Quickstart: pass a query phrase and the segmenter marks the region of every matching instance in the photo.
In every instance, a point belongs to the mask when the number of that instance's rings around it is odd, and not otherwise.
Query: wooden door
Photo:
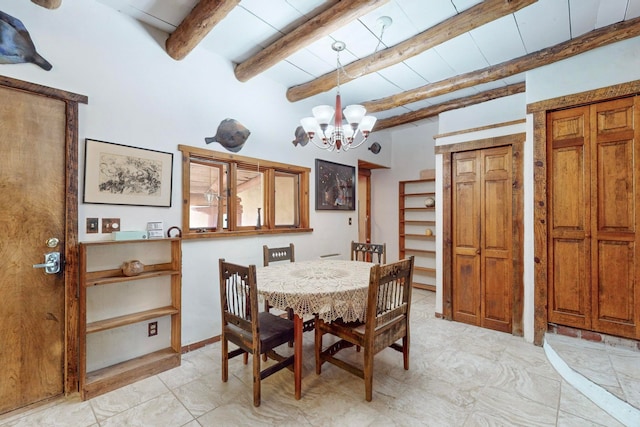
[[[453,207],[452,211],[453,237],[453,320],[477,325],[481,325],[480,302],[481,291],[480,278],[480,246],[481,232],[480,201],[481,177],[479,156],[477,151],[454,153],[452,161],[453,167]]]
[[[592,166],[591,209],[591,288],[592,328],[597,331],[633,338],[640,338],[640,267],[638,248],[640,241],[640,233],[637,229],[640,224],[640,146],[637,137],[640,133],[640,100],[636,97],[597,104],[591,107],[591,160]]]
[[[512,291],[513,260],[512,223],[513,219],[512,196],[512,146],[505,146],[474,151],[455,153],[453,157],[453,241],[453,319],[499,331],[512,332]]]
[[[43,269],[34,269],[33,264],[44,263],[44,253],[55,251],[65,253],[65,161],[66,107],[63,101],[6,88],[0,87],[0,202],[2,213],[0,217],[0,233],[2,240],[0,247],[0,317],[1,321],[0,334],[0,414],[64,393],[65,344],[65,287],[63,273],[47,275]],[[57,246],[50,249],[45,243],[51,237],[59,239]]]
[[[548,131],[549,233],[548,320],[553,323],[631,338],[640,338],[640,296],[637,227],[640,222],[640,173],[636,162],[640,155],[637,139],[638,103],[637,97],[623,99],[550,113]]]
[[[548,169],[550,176],[548,180],[549,233],[548,248],[550,262],[549,269],[548,317],[550,322],[580,328],[590,328],[590,271],[588,262],[591,248],[589,239],[591,223],[589,206],[591,202],[590,181],[591,170],[590,152],[588,148],[589,128],[589,106],[556,112],[551,115],[548,130],[549,151],[548,156]]]

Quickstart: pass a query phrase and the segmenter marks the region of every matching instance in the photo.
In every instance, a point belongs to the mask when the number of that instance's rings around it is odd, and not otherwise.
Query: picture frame
[[[84,194],[83,203],[146,206],[170,207],[172,198],[172,182],[173,154],[171,153],[101,141],[87,138],[85,148]]]
[[[315,188],[316,210],[355,210],[355,192],[356,182],[355,167],[331,162],[319,159],[315,159]]]

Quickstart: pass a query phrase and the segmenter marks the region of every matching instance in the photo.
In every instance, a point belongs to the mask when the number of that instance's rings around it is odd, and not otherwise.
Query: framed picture
[[[86,139],[85,154],[84,198],[85,203],[171,207],[173,153],[133,147],[90,139]]]
[[[355,167],[322,160],[316,158],[315,163],[316,170],[315,171],[316,185],[315,189],[316,195],[316,210],[355,210]]]

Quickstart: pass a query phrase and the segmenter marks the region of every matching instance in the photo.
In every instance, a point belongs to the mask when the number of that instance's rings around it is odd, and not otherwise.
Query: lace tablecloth
[[[334,260],[311,260],[312,261],[283,262],[264,267],[257,268],[257,282],[260,295],[268,299],[270,304],[276,308],[281,309],[292,308],[295,314],[301,318],[307,315],[316,314],[323,320],[329,322],[339,318],[349,321],[364,320],[367,298],[370,269],[375,264],[356,261]]]

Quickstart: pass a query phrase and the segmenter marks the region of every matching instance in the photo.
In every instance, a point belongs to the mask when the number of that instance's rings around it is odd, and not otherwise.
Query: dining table
[[[281,310],[292,309],[294,316],[294,363],[295,399],[301,399],[302,359],[302,339],[304,318],[312,316],[330,322],[340,318],[346,322],[363,321],[365,316],[371,267],[376,264],[367,262],[330,259],[316,259],[302,261],[273,263],[265,267],[258,267],[256,271],[258,291],[259,295],[268,300],[270,305]]]

